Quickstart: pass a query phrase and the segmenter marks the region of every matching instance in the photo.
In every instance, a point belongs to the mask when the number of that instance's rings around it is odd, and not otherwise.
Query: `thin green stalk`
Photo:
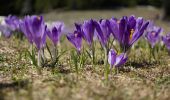
[[[73,62],[75,69],[75,70],[78,75],[78,65],[79,61],[78,61],[80,57],[78,53],[79,52],[76,52],[72,51],[71,54],[71,59]]]
[[[38,50],[38,61],[37,59],[38,64],[37,62],[38,66],[36,66],[38,73],[39,74],[41,74],[42,61],[41,50],[42,49]]]
[[[92,46],[92,50],[91,48],[92,52],[92,61],[94,66],[95,64],[95,43],[93,41]]]
[[[57,57],[57,50],[56,45],[54,45],[53,52],[53,61],[56,61]]]
[[[117,67],[115,67],[115,74],[118,74],[119,72],[119,68]]]
[[[149,57],[150,55],[149,60],[151,64],[152,60],[151,62],[152,58],[152,49],[150,44],[149,47],[150,54]]]
[[[42,64],[41,57],[41,50],[42,49],[38,50],[38,60],[37,61],[38,67],[41,67],[41,62]]]
[[[46,46],[51,58],[52,59],[53,59],[51,51],[47,43],[46,42]]]
[[[108,60],[107,55],[107,48],[105,46],[104,51],[105,56],[104,54],[105,57],[104,62],[105,67],[107,64],[107,58]]]
[[[32,43],[31,45],[31,49],[30,47],[31,51],[31,55],[33,55],[34,49],[34,47]]]
[[[156,60],[155,51],[157,48],[153,47],[155,48],[152,48],[152,55],[154,59],[155,60]]]
[[[76,52],[75,60],[74,64],[75,62],[75,67],[77,75],[78,75],[78,69],[79,71],[78,66],[78,61],[80,57],[81,56],[77,53]]]
[[[44,63],[45,65],[46,59],[44,51],[44,48],[42,48],[41,53],[42,53],[41,57],[43,65]]]
[[[104,72],[105,80],[108,81],[109,79],[109,71],[110,73],[109,66],[108,65],[104,66],[105,68],[105,74]]]
[[[83,52],[79,55],[80,57],[80,68],[82,68],[85,62],[86,58],[86,56],[84,52],[84,48],[83,46],[83,50],[82,48]]]
[[[52,64],[51,62],[50,66],[54,67],[56,63],[57,65],[58,61],[58,50],[56,45],[54,45],[52,52]]]
[[[54,45],[53,52],[53,63],[55,63],[56,65],[57,61],[58,55],[58,50],[56,45]]]
[[[105,46],[104,51],[105,57],[104,61],[105,73],[105,78],[107,82],[109,79],[109,69],[107,61],[108,57],[107,59],[107,48]]]

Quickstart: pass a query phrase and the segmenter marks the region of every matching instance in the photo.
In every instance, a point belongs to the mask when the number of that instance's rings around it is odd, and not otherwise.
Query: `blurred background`
[[[0,14],[2,15],[6,15],[10,13],[14,14],[37,13],[47,12],[54,9],[72,10],[79,10],[96,9],[114,9],[118,7],[133,7],[137,5],[152,5],[158,7],[162,7],[163,5],[163,1],[169,2],[169,0],[0,0]],[[167,4],[166,2],[165,4]]]
[[[4,15],[13,14],[20,15],[40,13],[45,13],[55,9],[62,10],[80,10],[103,9],[116,9],[122,7],[133,7],[141,5],[151,5],[156,7],[161,8],[169,9],[170,1],[170,0],[0,0],[0,15]],[[170,13],[170,9],[168,12],[168,9],[165,13],[169,14]]]

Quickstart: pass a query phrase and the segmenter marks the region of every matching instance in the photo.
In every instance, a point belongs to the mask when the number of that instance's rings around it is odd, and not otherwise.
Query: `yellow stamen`
[[[131,40],[134,32],[134,29],[132,29],[131,28],[130,33],[129,39]]]

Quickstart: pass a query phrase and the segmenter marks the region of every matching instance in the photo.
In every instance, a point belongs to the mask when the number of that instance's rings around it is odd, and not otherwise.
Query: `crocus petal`
[[[116,53],[112,48],[109,52],[108,57],[108,63],[112,66],[115,64],[116,60]]]
[[[144,23],[141,27],[141,29],[134,33],[134,36],[133,34],[132,39],[130,43],[130,46],[135,42],[143,35],[144,31],[147,27],[149,23],[148,21]]]
[[[121,41],[119,31],[117,20],[111,19],[109,21],[109,25],[108,25],[111,32],[114,37],[119,41]]]
[[[37,33],[35,34],[36,36],[37,37],[42,37],[42,33],[41,35],[42,31],[41,29],[42,27],[43,21],[42,16],[38,17],[40,16],[37,16],[33,18],[32,27],[33,25],[32,29],[32,33]]]
[[[82,30],[83,32],[82,33],[84,38],[87,42],[90,47],[91,47],[93,41],[94,33],[93,20],[87,20],[86,22],[85,20],[82,26]]]
[[[138,17],[136,21],[136,29],[140,29],[142,26],[143,22],[143,18],[142,17]]]
[[[134,29],[136,25],[136,21],[135,16],[131,15],[133,16],[130,16],[128,20],[129,26],[130,29]]]
[[[104,36],[102,30],[99,23],[96,21],[94,21],[95,29],[96,29],[98,38],[103,47],[105,47],[105,42],[104,39],[105,41]]]
[[[127,61],[127,56],[126,58],[124,53],[121,54],[116,57],[115,67],[118,67],[122,65]]]
[[[127,62],[128,58],[127,57],[123,58],[116,66],[115,64],[115,67],[119,67],[123,65]]]
[[[107,43],[110,37],[111,32],[110,31],[108,27],[109,25],[109,21],[107,20],[101,20],[100,24],[101,28],[101,29],[103,33],[105,44]]]
[[[124,35],[126,31],[127,19],[127,17],[125,16],[120,20],[119,27],[119,35],[120,33],[119,37],[121,41],[120,43],[123,44],[125,40],[125,36]]]
[[[27,23],[28,20],[24,20],[26,19],[22,20],[21,20],[19,25],[20,29],[20,31],[24,33],[24,34],[31,44],[33,43],[33,40],[32,35],[28,27],[30,27],[28,25],[28,21]]]

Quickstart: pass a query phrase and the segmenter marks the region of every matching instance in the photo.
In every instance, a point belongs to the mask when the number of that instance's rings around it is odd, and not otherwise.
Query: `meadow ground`
[[[59,65],[54,68],[46,67],[41,69],[41,73],[38,73],[37,68],[31,64],[30,60],[24,51],[29,48],[29,43],[25,40],[21,41],[13,37],[9,39],[0,38],[0,100],[60,100],[58,99],[65,100],[119,100],[170,100],[170,57],[165,49],[160,49],[157,55],[157,59],[150,62],[149,57],[149,50],[144,42],[139,42],[140,46],[135,46],[130,53],[129,59],[124,68],[119,73],[115,75],[114,73],[109,76],[109,81],[106,82],[104,76],[104,66],[100,62],[95,65],[91,65],[88,60],[84,66],[79,69],[79,73],[77,74],[74,67],[70,61],[70,53],[69,51],[71,47],[67,40],[61,42],[60,49],[63,50],[69,50],[60,58]],[[46,20],[47,21],[51,21],[60,20],[64,21],[67,25],[71,27],[74,22],[81,22],[85,19],[95,18],[95,19],[116,17],[120,17],[124,15],[129,15],[133,14],[137,16],[142,16],[147,19],[155,20],[156,24],[164,28],[165,32],[170,32],[170,23],[168,22],[162,21],[157,17],[161,17],[161,10],[150,7],[137,7],[135,8],[129,8],[127,9],[123,8],[118,10],[86,11],[73,11],[59,12],[55,11],[45,14],[43,14]],[[102,54],[98,46],[97,51],[98,58],[97,62],[101,60]]]

